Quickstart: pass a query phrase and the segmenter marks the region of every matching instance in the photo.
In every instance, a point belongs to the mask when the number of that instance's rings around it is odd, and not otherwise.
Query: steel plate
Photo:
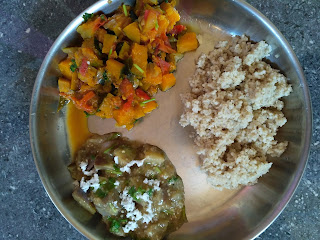
[[[89,130],[100,134],[115,131],[122,131],[129,138],[156,145],[163,149],[175,165],[179,174],[185,182],[186,210],[189,222],[176,232],[170,235],[168,239],[200,240],[217,239],[252,239],[268,227],[281,212],[293,194],[300,180],[307,161],[310,143],[312,119],[308,87],[298,60],[286,40],[271,22],[255,9],[243,1],[221,0],[210,0],[196,1],[187,0],[179,2],[177,7],[182,16],[182,21],[188,24],[199,34],[200,48],[195,52],[187,54],[178,66],[176,86],[167,93],[161,93],[156,96],[160,107],[145,118],[143,122],[129,132],[123,129],[115,128],[113,120],[103,120],[96,117],[89,117]],[[253,41],[265,40],[274,48],[269,60],[285,74],[293,86],[293,93],[285,99],[284,113],[288,120],[287,124],[279,130],[278,139],[289,141],[288,149],[280,158],[272,159],[274,163],[269,173],[262,177],[256,185],[234,190],[217,191],[212,189],[206,182],[206,175],[200,172],[193,142],[189,137],[192,128],[183,129],[178,122],[183,109],[179,94],[189,91],[188,80],[195,68],[194,62],[200,53],[212,50],[215,43],[222,39],[226,39],[235,34],[246,34]],[[82,21],[82,14],[100,11],[110,13],[120,5],[121,1],[99,1],[86,10],[70,23],[55,42],[48,53],[42,65],[35,83],[30,112],[30,138],[36,165],[46,191],[57,208],[68,221],[85,236],[91,239],[117,239],[107,233],[98,216],[93,217],[80,207],[72,198],[72,180],[66,167],[70,161],[70,152],[67,134],[65,112],[56,112],[58,103],[57,78],[59,74],[57,64],[66,56],[60,49],[75,44],[81,39],[75,29]]]

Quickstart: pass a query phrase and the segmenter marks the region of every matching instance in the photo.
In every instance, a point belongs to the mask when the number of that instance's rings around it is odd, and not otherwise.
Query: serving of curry
[[[186,26],[179,24],[180,16],[175,7],[175,1],[164,2],[159,5],[157,0],[137,0],[134,7],[122,4],[112,15],[86,13],[83,17],[85,21],[76,29],[83,40],[81,46],[64,48],[63,51],[69,56],[58,64],[62,75],[58,81],[61,103],[72,101],[77,108],[82,110],[88,115],[95,115],[102,118],[114,118],[119,126],[125,126],[129,131],[138,120],[159,107],[154,96],[158,90],[166,91],[175,85],[176,81],[174,73],[177,63],[183,56],[185,52],[195,50],[198,46],[198,41],[194,32],[189,32]]]

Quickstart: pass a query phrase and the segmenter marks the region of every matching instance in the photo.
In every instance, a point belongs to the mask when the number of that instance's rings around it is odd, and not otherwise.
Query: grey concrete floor
[[[46,53],[55,39],[70,21],[88,6],[96,1],[90,0],[43,0],[39,1],[27,0],[0,0],[0,106],[0,182],[2,186],[0,193],[0,239],[86,239],[75,230],[60,214],[51,202],[42,186],[34,164],[30,147],[28,122],[30,101],[33,84],[42,61]],[[320,239],[319,225],[320,209],[320,170],[320,133],[320,106],[319,101],[320,49],[319,45],[320,35],[320,0],[268,0],[260,1],[248,0],[248,2],[257,8],[273,22],[285,36],[294,49],[303,68],[310,88],[313,107],[314,126],[310,157],[304,176],[295,194],[283,212],[269,228],[257,238],[266,240],[281,239]]]

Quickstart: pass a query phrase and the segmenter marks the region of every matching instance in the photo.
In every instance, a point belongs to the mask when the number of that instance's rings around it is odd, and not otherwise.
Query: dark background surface
[[[34,81],[43,59],[53,42],[72,19],[95,1],[91,0],[12,0],[8,1],[0,0],[0,130],[0,182],[1,186],[0,195],[0,239],[86,239],[75,230],[60,214],[50,200],[43,188],[34,163],[30,146],[28,121],[29,117],[29,108]],[[319,45],[320,35],[320,0],[268,0],[260,1],[248,0],[248,2],[258,9],[272,21],[286,37],[296,53],[304,70],[310,89],[313,107],[313,116],[314,120],[313,137],[309,161],[303,178],[295,194],[283,212],[277,219],[258,239],[320,239],[320,233],[320,190],[320,166],[319,162],[320,154],[320,106],[319,101],[320,49]]]

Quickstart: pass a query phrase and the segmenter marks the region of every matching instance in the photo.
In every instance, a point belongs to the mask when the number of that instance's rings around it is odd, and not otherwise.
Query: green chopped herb
[[[122,173],[119,167],[115,164],[114,166],[114,170],[119,173],[122,174]]]
[[[165,209],[161,211],[168,215],[173,215],[174,213],[174,212],[168,209]]]
[[[117,133],[113,133],[112,136],[107,140],[111,140],[121,137],[121,133],[115,132]]]
[[[168,3],[168,0],[165,0],[166,3]]]
[[[159,29],[159,25],[157,20],[156,19],[155,25],[155,29],[158,30]]]
[[[111,217],[111,221],[109,218],[110,224],[110,232],[117,233],[118,233],[121,226],[121,222],[119,220],[113,219]]]
[[[95,193],[96,196],[100,198],[103,198],[107,196],[107,192],[104,191],[100,188],[98,189],[97,190]]]
[[[96,157],[95,155],[94,155],[92,155],[90,156],[93,161]]]
[[[97,51],[101,54],[102,54],[102,50],[100,44],[100,43],[97,38],[94,38],[94,45]]]
[[[161,173],[161,169],[160,171],[159,167],[154,167],[154,169],[159,175]]]
[[[116,207],[115,207],[113,203],[108,203],[109,207],[114,214],[116,214],[118,212]]]
[[[115,164],[114,165],[114,170],[106,170],[107,172],[118,175],[122,175],[122,173],[119,167]]]
[[[142,117],[138,119],[135,119],[133,123],[134,124],[136,124],[144,120],[143,119]]]
[[[127,13],[126,5],[123,4],[123,8],[124,14],[127,18],[128,15],[128,11]]]
[[[90,13],[86,13],[82,16],[84,20],[84,22],[86,22],[91,18],[92,18],[94,14],[93,13],[89,14]]]
[[[59,104],[57,110],[58,113],[65,105],[69,103],[70,100],[67,99],[61,96],[60,96],[59,100]]]
[[[119,232],[120,227],[124,224],[128,222],[128,220],[126,219],[115,219],[111,217],[109,217],[108,220],[110,224],[110,232],[116,233]]]
[[[144,73],[144,70],[140,68],[137,64],[133,64],[133,66],[137,68],[141,73]]]
[[[106,19],[104,15],[100,15],[101,20],[105,21]]]
[[[140,193],[141,195],[145,193],[147,191],[145,190],[141,187],[140,186],[137,190],[137,193]]]
[[[176,176],[171,177],[168,181],[168,182],[170,185],[175,183],[177,181],[178,177]]]
[[[114,187],[115,189],[115,184],[114,186],[116,179],[112,177],[111,177],[107,180],[109,181],[104,181],[101,183],[100,184],[101,188],[106,191],[109,191],[113,189]]]
[[[135,186],[132,186],[129,190],[128,192],[132,198],[136,201],[139,201],[139,197],[138,199],[137,195],[142,195],[147,191],[141,187],[138,187],[138,189],[135,188]]]
[[[109,60],[112,54],[113,49],[111,48],[109,52],[108,56]]]
[[[77,68],[78,68],[76,63],[74,59],[71,60],[72,63],[70,67],[70,70],[73,72],[75,72]]]
[[[103,76],[104,81],[109,81],[109,79],[107,75],[107,73],[108,72],[104,71]]]
[[[140,103],[140,106],[144,106],[145,104],[156,100],[155,98],[151,98],[151,99],[144,101]]]
[[[149,189],[147,192],[150,198],[151,197],[152,197],[154,189],[153,191],[153,189]]]
[[[133,199],[136,193],[136,189],[135,186],[132,186],[129,190],[128,192]]]
[[[115,146],[112,146],[108,148],[103,152],[106,154],[110,152],[114,147]]]
[[[84,111],[85,114],[87,118],[92,115],[94,115],[89,113],[85,111]]]

